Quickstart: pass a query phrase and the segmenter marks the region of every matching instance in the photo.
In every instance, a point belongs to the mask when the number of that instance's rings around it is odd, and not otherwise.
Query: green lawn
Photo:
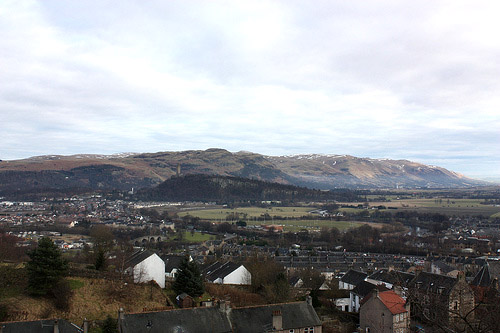
[[[184,241],[192,243],[201,243],[208,240],[215,240],[215,236],[213,235],[207,234],[203,234],[200,232],[194,232],[193,234],[189,231],[185,231],[183,237],[183,241]],[[177,236],[173,234],[172,239],[176,237]]]
[[[76,279],[69,279],[67,280],[71,289],[74,290],[81,288],[84,286],[84,282]]]

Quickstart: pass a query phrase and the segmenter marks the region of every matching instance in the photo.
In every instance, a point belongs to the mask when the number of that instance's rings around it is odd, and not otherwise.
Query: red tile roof
[[[407,312],[406,308],[405,310],[405,303],[407,302],[393,291],[387,291],[385,292],[381,292],[379,293],[379,297],[386,307],[390,310],[392,314],[397,314]]]
[[[405,305],[406,301],[401,297],[394,292],[393,290],[387,291],[379,292],[379,298],[386,307],[393,315],[402,313],[407,312]],[[364,304],[369,298],[374,295],[371,293],[362,300]]]

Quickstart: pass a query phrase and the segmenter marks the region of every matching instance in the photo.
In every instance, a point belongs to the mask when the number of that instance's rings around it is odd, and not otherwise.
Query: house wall
[[[230,284],[247,285],[251,284],[251,275],[249,271],[242,265],[239,267],[234,271],[226,276],[222,281],[223,284]]]
[[[340,281],[339,282],[339,289],[347,290],[351,290],[355,288],[355,285],[354,285]]]
[[[408,313],[403,313],[395,315],[393,315],[393,324],[392,322],[393,328],[393,332],[402,333],[409,333],[410,331],[410,316],[409,305],[408,307]]]
[[[365,329],[369,328],[370,332],[385,333],[392,333],[393,317],[391,313],[387,309],[379,299],[375,297],[371,297],[360,309],[360,327],[363,332],[368,331]]]
[[[134,283],[144,283],[153,280],[162,288],[165,288],[165,264],[163,260],[157,255],[153,254],[134,267],[133,271]]]
[[[467,283],[464,278],[459,278],[448,295],[432,292],[425,289],[414,288],[410,291],[412,307],[412,312],[418,317],[425,322],[434,323],[438,323],[442,325],[451,326],[461,329],[464,323],[459,317],[463,317],[474,308],[474,295],[473,291]],[[473,312],[466,317],[470,322],[473,318]]]
[[[475,305],[474,293],[473,291],[464,279],[459,279],[455,285],[450,293],[449,299],[448,301],[449,319],[450,324],[460,327],[465,323],[460,319],[466,317],[470,322],[473,321],[473,317],[474,313],[472,311]]]
[[[352,312],[359,312],[360,306],[360,300],[361,302],[360,296],[356,294],[351,292],[350,295],[350,306],[349,311]]]
[[[386,288],[391,289],[393,288],[393,284],[391,284],[391,283],[378,280],[370,279],[368,278],[364,280],[368,282],[369,282],[375,285],[381,285],[381,284],[385,285]]]
[[[315,327],[302,328],[288,329],[282,330],[278,330],[272,332],[283,333],[322,333],[322,326],[313,326]]]
[[[368,327],[371,332],[390,333],[394,332],[401,333],[410,333],[410,316],[409,307],[407,307],[407,312],[400,315],[393,315],[385,306],[380,299],[372,296],[360,309],[360,328],[364,333]]]
[[[171,272],[165,272],[165,276],[168,278],[175,278],[175,276],[177,273],[178,269],[177,268],[173,268]]]
[[[350,298],[337,298],[339,299],[335,299],[335,305],[338,310],[345,311],[349,311]]]

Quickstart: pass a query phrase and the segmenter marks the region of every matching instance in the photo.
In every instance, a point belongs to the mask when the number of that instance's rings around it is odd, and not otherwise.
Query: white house
[[[251,273],[246,269],[244,265],[240,265],[233,262],[227,262],[225,263],[217,262],[207,267],[204,271],[207,280],[213,283],[224,284],[251,285]]]
[[[366,279],[367,275],[366,273],[350,269],[339,281],[339,289],[350,290],[354,289],[356,286],[358,284]]]
[[[184,260],[185,256],[173,255],[165,255],[161,257],[165,263],[165,276],[167,280],[169,279],[173,279],[175,278],[181,263]],[[188,259],[190,263],[193,259],[190,255]]]
[[[132,275],[135,283],[144,283],[153,280],[162,288],[165,288],[165,263],[157,254],[148,250],[139,250],[134,253],[127,261],[125,264],[125,272]]]
[[[380,291],[385,291],[390,290],[382,284],[378,285],[367,281],[361,281],[354,289],[350,290],[350,294],[348,310],[350,312],[359,312],[360,307],[362,299],[369,294],[375,289],[377,289]]]

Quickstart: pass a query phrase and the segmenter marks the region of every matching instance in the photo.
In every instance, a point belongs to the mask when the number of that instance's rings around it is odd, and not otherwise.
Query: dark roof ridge
[[[138,314],[145,314],[154,313],[165,312],[180,311],[187,310],[204,309],[208,309],[215,308],[215,306],[211,306],[213,307],[202,307],[184,308],[177,308],[158,310],[147,311],[135,312],[129,312],[125,313],[125,315]]]
[[[234,309],[244,309],[249,308],[264,307],[268,307],[280,305],[287,304],[299,304],[306,303],[306,301],[295,301],[293,302],[286,302],[269,304],[259,305],[254,305],[239,307],[234,307]]]
[[[163,312],[180,311],[185,310],[204,309],[208,309],[217,308],[217,306],[214,306],[210,307],[205,307],[183,308],[178,308],[159,310],[148,311],[134,312],[129,312],[125,313],[126,315],[135,314],[141,314],[154,313]],[[299,304],[306,303],[306,301],[295,301],[293,302],[286,302],[269,304],[259,305],[255,305],[239,307],[234,306],[233,309],[243,309],[250,308],[265,307],[269,307],[278,305],[295,304]],[[51,320],[49,319],[39,319],[42,320]]]
[[[1,324],[6,323],[25,323],[29,322],[44,321],[57,321],[64,320],[66,319],[60,318],[46,318],[44,319],[25,320],[9,321],[0,321]],[[67,321],[69,322],[70,321],[66,320]]]

